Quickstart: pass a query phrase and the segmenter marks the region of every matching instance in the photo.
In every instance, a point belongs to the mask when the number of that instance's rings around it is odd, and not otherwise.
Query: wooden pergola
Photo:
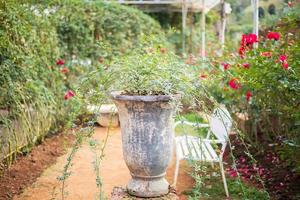
[[[185,40],[186,20],[188,11],[190,10],[194,12],[202,12],[201,21],[201,25],[200,29],[201,33],[201,57],[205,60],[205,51],[206,53],[205,46],[206,48],[205,23],[206,25],[205,18],[206,14],[213,8],[219,4],[221,4],[221,22],[220,41],[223,49],[224,45],[225,37],[226,18],[226,14],[229,14],[231,11],[230,5],[224,2],[226,0],[111,0],[109,1],[117,2],[121,4],[134,5],[155,5],[159,7],[161,5],[173,5],[177,11],[181,10],[182,14],[182,48],[183,54],[185,51]],[[253,33],[258,34],[258,10],[259,0],[251,0],[253,7]]]

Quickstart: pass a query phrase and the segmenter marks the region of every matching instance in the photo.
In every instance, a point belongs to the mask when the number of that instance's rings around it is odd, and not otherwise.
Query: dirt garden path
[[[67,179],[66,190],[66,200],[93,200],[97,194],[96,179],[93,168],[94,154],[88,144],[83,144],[76,154],[73,160],[73,165],[71,168],[72,175]],[[106,197],[110,197],[110,194],[114,186],[125,186],[130,177],[130,175],[122,156],[122,149],[120,129],[116,128],[111,131],[105,151],[105,157],[101,166],[100,171],[104,186],[104,192]],[[61,191],[60,193],[61,184],[56,178],[62,174],[62,169],[66,162],[67,154],[65,154],[57,159],[56,163],[44,171],[43,173],[32,186],[28,187],[22,194],[14,198],[14,200],[61,200]],[[181,169],[178,177],[177,190],[180,195],[180,199],[186,199],[184,195],[180,194],[181,192],[192,188],[193,180],[186,174],[187,168],[185,165],[181,165]],[[104,140],[106,133],[106,128],[97,128],[93,137],[98,140]],[[167,180],[172,183],[174,168],[174,158],[167,172]]]

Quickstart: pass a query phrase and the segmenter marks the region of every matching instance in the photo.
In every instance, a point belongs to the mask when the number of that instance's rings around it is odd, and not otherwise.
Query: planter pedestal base
[[[133,177],[129,182],[127,186],[127,190],[130,195],[141,197],[156,197],[168,194],[169,190],[169,184],[165,179],[164,177],[157,178],[153,179],[149,179]]]
[[[141,198],[133,196],[127,193],[126,189],[125,189],[121,187],[114,187],[112,192],[111,195],[111,200],[143,200],[147,199],[152,200],[179,200],[179,198],[176,194],[174,189],[171,188],[169,193],[165,195],[159,197],[147,198]]]

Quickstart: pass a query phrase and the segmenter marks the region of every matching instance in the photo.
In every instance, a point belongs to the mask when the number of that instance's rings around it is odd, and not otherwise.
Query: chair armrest
[[[227,142],[225,140],[211,139],[200,139],[201,142],[213,143],[217,143],[222,144]]]
[[[209,127],[209,124],[199,123],[194,123],[186,121],[178,121],[175,123],[175,127],[180,124],[185,125],[187,125],[199,128],[205,128]]]

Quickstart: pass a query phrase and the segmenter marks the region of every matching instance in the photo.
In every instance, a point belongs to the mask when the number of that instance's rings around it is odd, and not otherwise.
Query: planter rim
[[[130,95],[122,94],[122,91],[115,91],[111,92],[111,97],[116,100],[131,101],[138,101],[149,102],[166,101],[176,100],[179,99],[181,95],[180,94],[168,95]]]

